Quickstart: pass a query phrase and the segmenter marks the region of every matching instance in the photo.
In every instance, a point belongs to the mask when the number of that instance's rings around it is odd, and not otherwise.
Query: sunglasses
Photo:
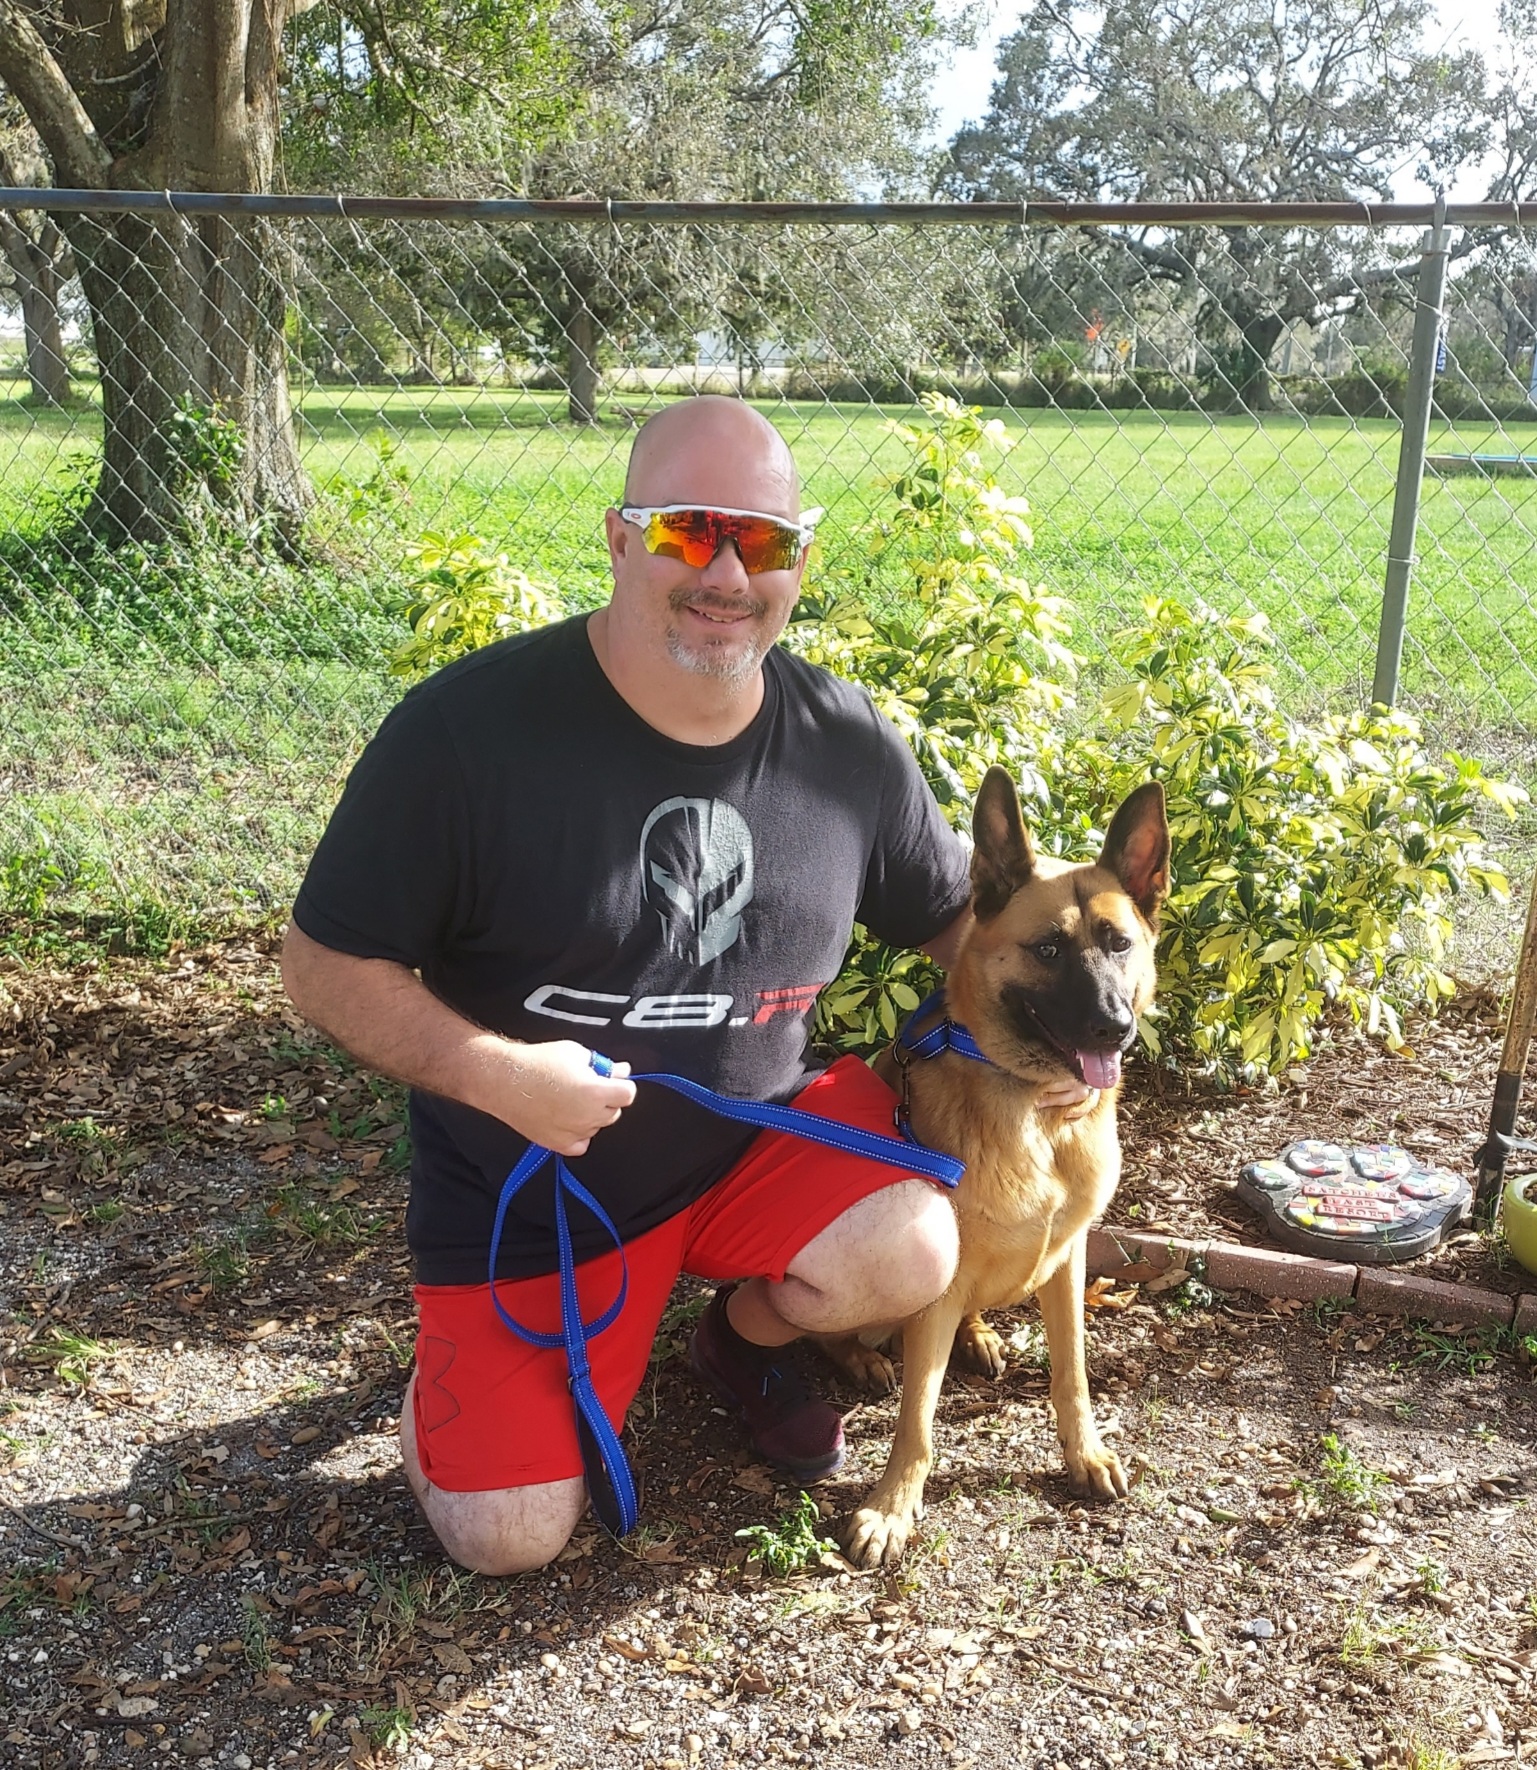
[[[819,510],[808,510],[798,522],[759,512],[674,505],[663,507],[623,507],[619,513],[623,520],[641,529],[643,543],[649,553],[675,558],[694,568],[708,565],[727,541],[735,542],[744,567],[749,574],[793,568],[812,541]]]

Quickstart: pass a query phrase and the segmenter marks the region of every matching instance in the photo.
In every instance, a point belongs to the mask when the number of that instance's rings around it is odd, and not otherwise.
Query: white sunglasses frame
[[[644,528],[651,517],[697,511],[702,511],[723,516],[750,518],[770,522],[783,529],[797,533],[802,553],[810,546],[815,536],[816,523],[823,513],[821,506],[804,511],[798,522],[772,513],[695,503],[687,503],[656,507],[640,507],[624,506],[617,508],[621,519],[639,528]]]

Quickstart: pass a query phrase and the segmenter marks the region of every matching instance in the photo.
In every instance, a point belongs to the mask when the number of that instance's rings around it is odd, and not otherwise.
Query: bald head
[[[798,476],[787,445],[771,423],[745,402],[725,396],[707,395],[678,401],[650,417],[635,435],[626,478],[624,502],[635,507],[683,504],[757,510],[794,519],[800,512]]]

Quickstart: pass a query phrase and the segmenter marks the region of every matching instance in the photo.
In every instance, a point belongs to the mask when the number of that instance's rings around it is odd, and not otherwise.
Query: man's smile
[[[675,613],[691,615],[700,620],[718,627],[729,627],[753,620],[761,620],[767,612],[766,604],[756,599],[741,601],[719,601],[697,592],[673,592],[669,600]]]

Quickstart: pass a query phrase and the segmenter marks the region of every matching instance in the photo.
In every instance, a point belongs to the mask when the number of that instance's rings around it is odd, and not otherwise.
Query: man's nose
[[[729,538],[724,540],[709,563],[700,570],[700,586],[735,594],[743,594],[749,588],[749,577],[735,541]]]

